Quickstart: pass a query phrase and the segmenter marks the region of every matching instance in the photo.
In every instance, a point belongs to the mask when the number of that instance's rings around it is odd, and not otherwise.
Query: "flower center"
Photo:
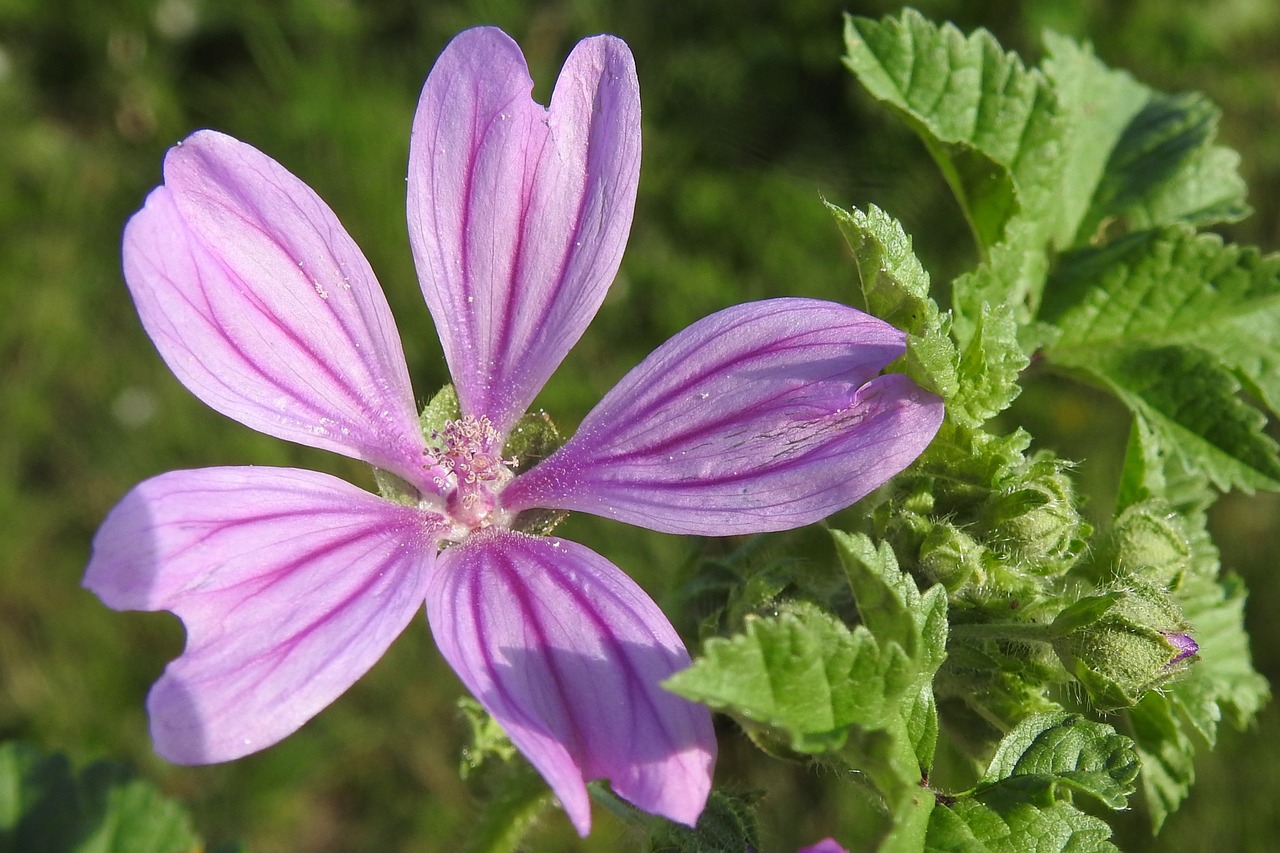
[[[466,415],[457,419],[446,420],[441,428],[432,434],[439,466],[448,473],[436,479],[436,485],[446,494],[446,509],[454,525],[452,538],[459,539],[474,530],[495,525],[506,526],[510,519],[505,512],[497,508],[497,496],[514,475],[507,466],[513,463],[501,458],[502,438],[488,417]]]

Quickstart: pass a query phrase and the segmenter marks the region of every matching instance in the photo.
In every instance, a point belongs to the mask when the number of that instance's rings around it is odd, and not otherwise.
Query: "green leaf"
[[[1118,488],[1116,514],[1134,505],[1149,500],[1152,496],[1163,492],[1165,485],[1163,457],[1154,436],[1144,421],[1135,418],[1131,427]]]
[[[993,306],[984,303],[973,331],[961,355],[957,372],[958,382],[954,405],[947,409],[951,417],[963,426],[976,427],[1007,408],[1020,393],[1019,376],[1031,361],[1018,341],[1018,329],[1011,306],[1004,304]]]
[[[1041,223],[1030,242],[1043,245],[1043,238],[1056,230],[1057,208],[1056,192],[1064,151],[1065,119],[1042,74],[1026,68],[1015,54],[1004,52],[994,38],[983,29],[967,37],[949,24],[938,27],[910,8],[897,19],[846,18],[846,64],[873,96],[896,111],[921,137],[955,193],[984,251],[1002,240],[1006,224],[1019,212],[1030,222]]]
[[[1132,120],[1151,96],[1150,90],[1126,72],[1107,68],[1093,53],[1090,47],[1052,32],[1045,32],[1044,39],[1048,56],[1041,66],[1053,88],[1070,127],[1067,141],[1059,190],[1060,226],[1055,241],[1058,246],[1067,247],[1090,237],[1089,232],[1077,236],[1096,189],[1105,171],[1113,149]]]
[[[1046,318],[1061,328],[1061,335],[1048,350],[1048,357],[1075,364],[1109,352],[1136,347],[1151,348],[1169,345],[1191,345],[1213,354],[1226,368],[1237,374],[1274,413],[1280,414],[1280,256],[1263,256],[1253,249],[1224,244],[1215,234],[1198,235],[1185,227],[1172,227],[1135,235],[1104,251],[1078,254],[1067,261],[1052,283],[1056,305],[1046,305]]]
[[[1133,231],[1180,222],[1197,226],[1240,220],[1249,214],[1245,185],[1238,173],[1239,156],[1229,149],[1213,145],[1220,111],[1201,94],[1167,95],[1151,91],[1147,100],[1117,142],[1079,231],[1082,239],[1108,225],[1119,226],[1122,231]]]
[[[1072,802],[1072,795],[1085,794],[1116,810],[1125,806],[1139,768],[1132,742],[1106,725],[1063,712],[1033,714],[1022,721],[1001,742],[985,774],[974,790],[955,799],[950,806],[933,810],[925,850],[1003,853],[1116,850],[1107,840],[1112,832],[1106,823],[1079,810]]]
[[[1125,713],[1142,767],[1140,779],[1142,795],[1154,832],[1158,831],[1170,813],[1176,810],[1189,793],[1195,779],[1195,747],[1178,715],[1175,702],[1170,695],[1152,691]]]
[[[930,295],[930,280],[913,251],[911,239],[896,220],[872,204],[865,213],[857,209],[847,210],[828,204],[854,256],[866,305],[872,314],[908,332],[907,373],[921,385],[949,400],[955,394],[957,352],[948,334],[949,318],[941,313]]]
[[[913,250],[912,241],[898,222],[878,207],[870,205],[866,214],[856,208],[848,211],[828,203],[827,207],[833,215],[853,254],[860,277],[862,290],[868,311],[910,333],[918,334],[937,325],[938,308],[930,297],[930,279]]]
[[[842,746],[849,726],[856,724],[879,729],[902,696],[914,687],[918,674],[904,650],[894,643],[881,644],[864,626],[850,630],[839,620],[812,607],[800,607],[772,618],[748,617],[743,634],[709,640],[691,667],[669,678],[663,685],[678,694],[787,734],[792,749],[801,752],[821,752]]]
[[[922,680],[930,678],[944,660],[947,628],[945,588],[936,585],[922,595],[910,573],[900,571],[891,546],[887,542],[876,546],[867,535],[832,531],[838,554],[849,578],[863,623],[882,642],[891,641],[901,646],[911,658],[919,661]]]
[[[1075,793],[1085,794],[1116,810],[1125,808],[1128,798],[1134,791],[1139,765],[1130,739],[1119,734],[1110,726],[1064,712],[1035,714],[1026,718],[1002,740],[978,787],[979,793],[988,786],[999,785],[1015,788],[1033,801],[1044,802],[1066,798]]]
[[[1031,353],[1044,343],[1048,327],[1031,326],[1049,266],[1049,259],[1041,247],[1025,245],[1034,241],[1034,229],[1025,220],[1017,219],[1009,223],[1007,239],[992,248],[985,259],[974,269],[958,277],[953,284],[952,305],[954,316],[954,335],[963,347],[970,341],[982,314],[990,306],[1007,306],[1020,329],[1020,337],[1024,352]]]
[[[1264,433],[1266,417],[1239,398],[1240,385],[1233,374],[1221,367],[1212,356],[1196,348],[1168,347],[1122,351],[1075,368],[1098,379],[1145,421],[1161,445],[1179,454],[1190,468],[1200,470],[1219,488],[1280,490],[1280,463],[1275,442]]]
[[[508,762],[518,753],[499,723],[475,700],[467,695],[458,699],[456,704],[470,731],[469,744],[462,748],[459,775],[465,780],[491,760],[500,763]]]
[[[1213,583],[1201,577],[1192,579],[1175,593],[1200,647],[1200,660],[1182,680],[1175,682],[1171,689],[1199,734],[1212,744],[1216,738],[1217,724],[1224,716],[1235,728],[1244,729],[1270,697],[1270,689],[1266,679],[1254,670],[1244,623],[1244,606],[1247,594],[1243,581],[1233,575]]]
[[[520,761],[503,767],[493,788],[470,825],[463,850],[467,853],[512,853],[524,847],[528,833],[554,801],[554,796],[543,779],[527,763]]]
[[[928,853],[1118,853],[1118,849],[1108,841],[1112,831],[1104,821],[1080,811],[1070,804],[1058,803],[1044,809],[1008,796],[998,795],[986,800],[964,798],[948,808],[941,807],[933,809],[924,850]]]
[[[452,384],[447,384],[440,389],[424,407],[419,416],[419,421],[423,434],[430,442],[434,433],[443,430],[447,421],[454,420],[460,417],[460,409],[456,391]]]
[[[18,743],[0,744],[0,851],[30,853],[176,853],[201,850],[201,842],[192,830],[188,816],[181,805],[162,796],[151,784],[135,778],[125,766],[106,761],[90,764],[77,777],[64,755],[46,755],[28,745]]]
[[[1280,463],[1274,442],[1263,433],[1264,416],[1237,396],[1243,386],[1276,412],[1280,406],[1280,259],[1224,244],[1214,235],[1196,235],[1182,226],[1132,236],[1102,251],[1077,253],[1066,262],[1050,287],[1054,302],[1044,312],[1062,332],[1044,354],[1049,361],[1107,386],[1140,416],[1160,446],[1178,454],[1189,470],[1201,470],[1218,488],[1280,489]]]
[[[889,831],[876,847],[877,853],[917,853],[924,848],[931,816],[938,804],[935,794],[924,786],[918,786],[894,799],[891,809]]]

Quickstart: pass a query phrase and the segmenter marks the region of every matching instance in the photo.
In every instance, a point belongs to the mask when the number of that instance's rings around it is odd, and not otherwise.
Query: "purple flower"
[[[917,457],[940,425],[941,402],[898,375],[877,376],[905,347],[902,333],[849,307],[811,300],[780,299],[733,307],[698,322],[662,346],[621,381],[558,451],[528,471],[510,471],[503,448],[514,425],[589,323],[617,271],[632,218],[640,159],[640,106],[633,60],[623,42],[605,35],[580,42],[565,64],[548,109],[533,102],[526,63],[516,44],[496,29],[473,29],[453,39],[427,80],[414,122],[408,178],[410,239],[425,298],[440,333],[461,413],[429,436],[420,425],[396,326],[368,263],[331,211],[306,185],[260,151],[216,132],[198,131],[166,155],[163,181],[125,228],[124,273],[144,326],[177,378],[211,407],[261,432],[362,460],[403,480],[403,494],[379,497],[322,473],[259,466],[168,472],[138,485],[111,511],[97,535],[84,583],[113,608],[174,611],[188,631],[187,646],[152,689],[148,704],[157,751],[178,763],[224,762],[264,748],[294,732],[369,669],[425,602],[429,626],[448,663],[555,791],[580,834],[591,828],[586,779],[608,778],[616,792],[642,809],[693,825],[708,796],[716,747],[709,711],[662,690],[660,682],[690,661],[669,621],[642,589],[604,558],[575,542],[521,532],[521,513],[536,509],[581,510],[663,531],[719,535],[786,529],[813,522],[865,495]]]

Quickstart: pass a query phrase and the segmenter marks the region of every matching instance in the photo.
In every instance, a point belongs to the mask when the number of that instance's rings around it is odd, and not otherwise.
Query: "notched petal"
[[[364,257],[328,207],[306,185],[266,155],[225,135],[201,130],[170,151],[165,162],[165,185],[154,190],[126,227],[123,249],[124,273],[145,329],[178,379],[211,407],[263,433],[359,458],[430,490],[430,478],[422,470],[424,447],[398,333],[383,294]]]
[[[425,83],[415,119],[410,151],[408,212],[412,247],[424,295],[437,326],[464,413],[489,417],[504,435],[521,415],[592,319],[617,271],[631,224],[640,162],[639,88],[631,55],[624,42],[606,35],[580,41],[565,63],[547,109],[531,99],[532,81],[518,45],[496,28],[477,28],[460,33],[445,49]]]
[[[148,703],[157,752],[178,764],[225,762],[265,748],[287,736],[339,696],[379,658],[421,605],[440,521],[414,508],[393,505],[328,475],[292,469],[220,468],[166,473],[138,485],[111,511],[95,538],[84,584],[115,609],[170,610],[182,619],[187,631],[187,646],[152,689]]]
[[[708,710],[661,689],[661,681],[690,664],[686,650],[663,613],[635,583],[601,556],[573,542],[494,529],[477,534],[442,553],[427,592],[428,619],[442,653],[471,692],[497,720],[556,793],[578,832],[585,836],[590,830],[590,807],[585,782],[600,778],[610,779],[615,792],[644,810],[693,826],[709,795],[716,744]]]
[[[507,510],[537,507],[585,511],[665,532],[722,535],[784,530],[816,521],[855,502],[907,466],[927,445],[942,422],[943,402],[900,375],[876,375],[905,350],[904,334],[882,321],[847,306],[809,299],[778,299],[736,306],[699,321],[672,338],[621,380],[583,422],[577,433],[555,454],[511,483],[501,497]]]

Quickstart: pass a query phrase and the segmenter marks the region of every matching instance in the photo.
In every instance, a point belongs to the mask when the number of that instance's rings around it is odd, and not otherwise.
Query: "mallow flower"
[[[640,161],[640,105],[634,62],[623,41],[604,35],[579,42],[562,69],[548,108],[533,102],[527,65],[516,43],[495,28],[466,30],[448,45],[426,81],[414,121],[408,175],[408,218],[415,266],[456,387],[457,413],[431,430],[421,426],[396,325],[370,266],[329,207],[299,179],[257,149],[214,131],[198,131],[167,152],[162,181],[124,229],[123,272],[145,329],[177,379],[211,407],[263,433],[366,461],[389,487],[381,497],[326,474],[274,467],[220,467],[164,473],[137,486],[110,512],[96,536],[84,583],[112,608],[173,611],[185,625],[188,642],[149,693],[148,706],[156,749],[171,762],[224,762],[270,746],[299,728],[367,671],[423,605],[437,646],[457,675],[554,790],[579,834],[590,830],[589,780],[602,778],[637,807],[691,826],[705,806],[717,751],[709,711],[663,690],[659,683],[690,663],[686,649],[663,613],[640,587],[600,554],[527,523],[540,510],[583,511],[665,532],[714,536],[782,530],[816,521],[867,494],[918,456],[940,425],[941,402],[900,375],[878,375],[905,350],[903,333],[850,307],[791,297],[735,306],[699,321],[665,343],[622,379],[560,448],[529,468],[515,468],[506,448],[518,421],[597,311],[619,266],[632,219]]]

